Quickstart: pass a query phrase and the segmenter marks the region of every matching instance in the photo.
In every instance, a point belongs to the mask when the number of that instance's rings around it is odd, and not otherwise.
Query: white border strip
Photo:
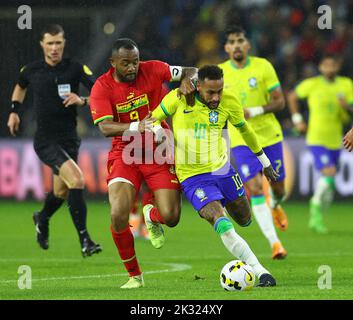
[[[122,182],[132,184],[130,185],[134,186],[132,182],[126,179],[121,177],[116,177],[118,178],[114,178],[109,181],[108,186],[108,187],[113,184],[118,182]]]

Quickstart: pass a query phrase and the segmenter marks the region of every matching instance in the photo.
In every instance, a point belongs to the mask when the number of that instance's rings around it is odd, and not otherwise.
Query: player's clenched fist
[[[157,120],[154,118],[152,118],[152,114],[150,111],[149,113],[143,120],[139,122],[138,126],[138,130],[141,134],[142,133],[146,131],[152,131],[153,125],[153,123]]]
[[[296,129],[301,133],[305,133],[307,130],[307,126],[305,122],[304,121],[297,123],[295,126]]]
[[[19,129],[20,123],[20,119],[17,113],[11,112],[13,113],[10,113],[7,125],[9,128],[11,135],[16,136],[16,133]]]
[[[346,134],[343,139],[343,144],[346,149],[350,152],[353,150],[353,126]]]
[[[263,168],[263,172],[265,176],[266,176],[269,181],[276,181],[279,176],[279,175],[273,168],[271,164],[270,166]]]
[[[186,101],[189,106],[193,106],[195,103],[195,97],[196,87],[193,79],[185,78],[181,81],[180,86],[177,91],[177,95],[180,99],[182,94],[183,95],[184,95],[186,99]]]

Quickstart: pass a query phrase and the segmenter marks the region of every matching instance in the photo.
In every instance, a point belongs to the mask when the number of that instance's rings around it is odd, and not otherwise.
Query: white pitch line
[[[126,278],[127,274],[125,273],[119,273],[121,274],[117,274],[95,275],[79,276],[59,277],[37,278],[32,279],[32,281],[46,281],[67,280],[91,279],[97,278],[101,278],[116,277],[125,276]],[[187,264],[169,263],[158,263],[158,265],[165,265],[170,267],[172,269],[166,269],[150,271],[143,272],[143,274],[154,274],[159,273],[174,272],[178,272],[187,270],[192,268],[193,267]],[[15,280],[6,280],[0,281],[0,284],[5,283],[9,283],[16,282],[19,280],[17,279]]]
[[[86,261],[81,258],[0,258],[0,263],[17,262],[24,263],[35,262],[39,261],[43,263],[59,262],[63,262],[82,263]],[[347,257],[353,257],[353,253],[345,253],[333,252],[329,253],[325,252],[300,253],[293,253],[289,252],[287,256],[294,257],[338,257],[342,256]],[[95,262],[110,261],[117,261],[117,259],[115,258],[104,257],[100,257],[93,261]],[[216,259],[220,258],[224,258],[224,255],[207,255],[207,258]],[[185,260],[185,256],[168,256],[168,259],[176,259]],[[259,258],[264,258],[269,257],[269,254],[261,253],[255,255]],[[154,263],[144,262],[144,264],[159,264],[158,262]],[[196,255],[194,260],[201,259],[205,257],[196,257]]]

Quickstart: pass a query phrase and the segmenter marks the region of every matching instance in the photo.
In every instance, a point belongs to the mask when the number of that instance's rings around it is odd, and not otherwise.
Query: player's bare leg
[[[140,222],[141,224],[140,216],[138,210],[138,201],[139,203],[138,195],[137,195],[133,202],[131,210],[129,216],[129,224],[134,238],[138,238],[140,235],[139,236]]]
[[[251,216],[251,210],[249,202],[246,197],[247,196],[242,196],[232,202],[228,203],[226,206],[227,213],[231,216],[234,221],[240,226],[245,227],[250,225],[252,221]]]
[[[146,225],[144,219],[143,213],[140,212],[139,200],[139,196],[137,196],[132,207],[130,214],[129,222],[134,238],[140,238],[144,239],[149,240],[149,237]],[[154,199],[153,194],[143,182],[140,191],[142,208],[148,204],[154,204]]]
[[[134,247],[134,238],[130,229],[129,222],[129,216],[132,204],[136,197],[136,193],[135,189],[131,184],[123,182],[118,182],[111,184],[108,188],[109,200],[111,208],[111,231],[113,238],[121,259],[130,277],[129,281],[120,288],[125,289],[131,289],[144,286],[142,275],[138,263]]]
[[[272,181],[270,184],[270,192],[269,205],[271,209],[274,222],[277,228],[278,228],[283,231],[286,231],[288,227],[288,219],[286,214],[284,210],[281,205],[281,202],[284,200],[285,196],[285,188],[284,181]]]
[[[330,166],[322,169],[321,174],[322,174],[317,183],[314,194],[310,202],[310,212],[309,227],[318,233],[324,234],[328,232],[326,227],[323,222],[323,212],[329,207],[332,202],[334,194],[335,186],[334,177],[336,174],[337,170],[335,166]]]
[[[199,212],[200,216],[209,222],[220,237],[227,250],[237,259],[244,261],[253,268],[255,274],[260,280],[259,286],[275,286],[276,282],[272,275],[260,263],[244,239],[236,233],[233,225],[225,213],[224,209],[219,201],[213,201],[204,206]],[[232,217],[236,217],[236,221],[242,223],[242,225],[249,225],[251,218],[251,209],[245,196],[244,196],[237,199],[230,204],[227,205],[227,211]]]
[[[45,200],[42,210],[33,214],[33,220],[36,227],[37,241],[41,248],[45,250],[49,248],[49,223],[50,219],[54,214],[61,206],[67,197],[68,193],[68,189],[66,185],[60,178],[58,175],[54,175],[53,182],[53,191],[48,193]]]
[[[165,241],[164,232],[162,225],[163,223],[170,227],[175,227],[178,223],[180,218],[181,206],[181,195],[179,190],[169,189],[157,189],[154,193],[155,202],[156,206],[149,204],[143,207],[143,211],[147,228],[152,245],[157,249],[163,246]]]
[[[280,241],[277,235],[274,225],[272,215],[270,208],[266,202],[264,194],[262,176],[259,172],[256,176],[246,182],[246,186],[250,192],[251,198],[251,206],[253,210],[254,215],[262,232],[269,242],[272,249],[272,259],[282,259],[286,257],[287,253]]]
[[[160,189],[155,191],[154,192],[155,202],[159,212],[165,223],[169,227],[175,227],[178,223],[180,219],[181,207],[181,194],[179,190],[169,189]]]
[[[95,253],[99,253],[102,249],[100,245],[93,242],[91,239],[87,229],[87,207],[83,195],[83,191],[85,184],[83,174],[78,165],[71,159],[63,163],[59,170],[59,177],[65,184],[67,186],[68,192],[67,198],[69,210],[74,224],[78,234],[82,250],[81,250],[83,257],[89,256]],[[67,191],[63,189],[61,182],[57,187],[63,195]]]

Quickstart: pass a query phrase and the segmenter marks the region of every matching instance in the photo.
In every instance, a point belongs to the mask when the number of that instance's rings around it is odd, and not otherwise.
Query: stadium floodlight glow
[[[114,33],[115,31],[115,24],[112,23],[112,22],[108,22],[104,25],[103,29],[104,33],[108,35],[110,35]]]

